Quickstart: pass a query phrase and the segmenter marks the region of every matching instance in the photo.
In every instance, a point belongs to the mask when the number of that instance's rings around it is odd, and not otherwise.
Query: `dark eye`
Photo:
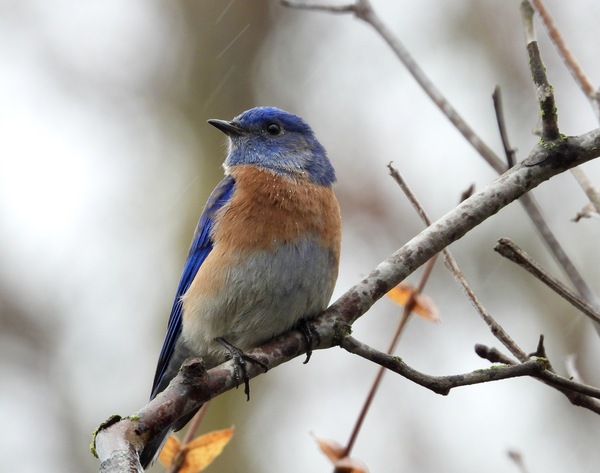
[[[267,133],[274,136],[280,134],[281,130],[281,126],[276,123],[271,123],[267,125],[266,129]]]

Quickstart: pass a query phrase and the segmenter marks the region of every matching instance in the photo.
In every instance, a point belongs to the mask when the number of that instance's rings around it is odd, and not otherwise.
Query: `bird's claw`
[[[306,346],[306,357],[303,363],[306,364],[308,363],[311,357],[313,349],[313,342],[316,341],[317,347],[321,342],[321,338],[313,322],[305,319],[301,319],[298,323],[296,328],[302,335],[304,339]]]
[[[256,359],[246,354],[240,349],[233,345],[223,338],[220,337],[216,340],[227,349],[230,358],[234,363],[234,375],[238,388],[241,381],[244,383],[244,392],[246,395],[248,402],[250,399],[250,395],[249,378],[246,366],[246,362],[251,362],[257,365],[266,372],[268,371],[267,365]]]

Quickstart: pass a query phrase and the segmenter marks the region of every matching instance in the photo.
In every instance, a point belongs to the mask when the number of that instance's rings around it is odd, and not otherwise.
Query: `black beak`
[[[208,123],[214,126],[221,131],[227,135],[230,136],[242,135],[245,131],[243,129],[229,121],[217,119],[208,119]]]

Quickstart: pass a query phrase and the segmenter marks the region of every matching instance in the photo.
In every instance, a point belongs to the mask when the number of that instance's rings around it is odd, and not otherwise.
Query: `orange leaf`
[[[314,437],[320,449],[332,463],[336,470],[342,473],[368,473],[368,470],[365,464],[360,460],[352,457],[344,456],[344,447],[334,440],[318,437],[313,434]]]
[[[415,303],[413,311],[423,318],[430,321],[439,322],[439,312],[437,308],[429,297],[423,294],[415,294]],[[389,298],[400,305],[404,306],[415,292],[414,287],[408,283],[402,282],[390,290],[387,294]]]
[[[342,457],[344,448],[337,442],[333,440],[320,437],[313,435],[320,449],[327,457],[333,463]]]
[[[175,458],[177,453],[181,452],[185,457],[178,473],[196,473],[205,469],[214,459],[220,455],[223,449],[232,437],[234,432],[234,428],[230,428],[211,432],[201,436],[182,446],[176,436],[172,434],[167,441],[159,457],[160,462],[167,468],[171,466]]]
[[[172,465],[174,457],[179,453],[181,449],[181,445],[180,441],[176,435],[171,434],[167,439],[159,455],[159,460],[167,469]]]
[[[201,471],[209,465],[214,459],[220,455],[223,449],[230,440],[234,432],[234,428],[230,428],[211,432],[195,439],[186,445],[189,450],[185,460],[190,463],[190,470],[186,473],[194,473]],[[182,469],[180,473],[185,473]]]

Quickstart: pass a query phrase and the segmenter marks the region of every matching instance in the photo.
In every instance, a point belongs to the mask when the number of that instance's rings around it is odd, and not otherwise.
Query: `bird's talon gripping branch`
[[[268,371],[267,365],[256,359],[246,354],[241,350],[230,343],[220,336],[216,340],[225,347],[228,352],[230,358],[234,363],[234,374],[236,382],[239,385],[243,380],[244,386],[244,392],[246,395],[248,402],[250,399],[250,395],[249,378],[246,366],[246,362],[251,362],[257,365],[266,372]]]
[[[313,346],[316,342],[317,347],[321,343],[321,339],[319,334],[315,327],[314,322],[306,319],[303,319],[298,322],[296,329],[302,334],[306,345],[306,357],[303,364],[307,364],[311,357],[313,350]]]

